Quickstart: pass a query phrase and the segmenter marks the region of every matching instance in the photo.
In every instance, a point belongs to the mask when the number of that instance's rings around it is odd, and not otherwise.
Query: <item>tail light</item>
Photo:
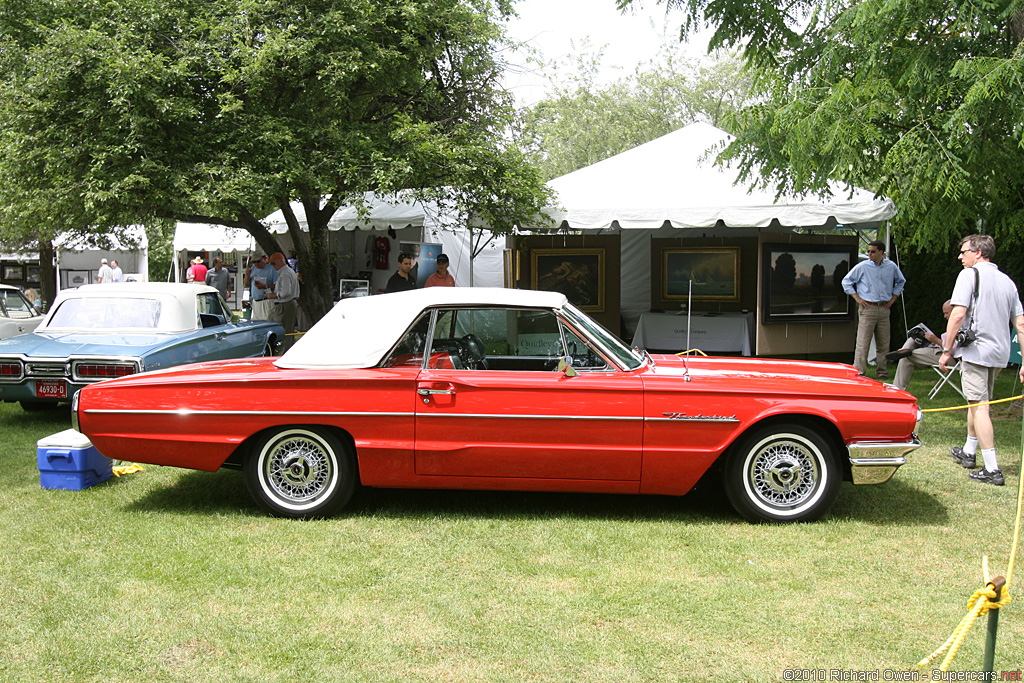
[[[73,368],[73,375],[76,380],[85,381],[97,381],[105,379],[128,376],[138,372],[137,366],[133,363],[129,364],[90,362],[77,362]]]
[[[21,378],[23,374],[22,364],[18,361],[0,361],[0,381],[7,380],[16,380]]]

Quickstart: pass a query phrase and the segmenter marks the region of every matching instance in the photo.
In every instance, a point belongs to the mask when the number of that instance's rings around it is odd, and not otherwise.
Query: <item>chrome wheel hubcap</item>
[[[756,454],[751,464],[750,474],[752,487],[757,496],[770,505],[778,507],[790,507],[800,505],[815,494],[820,475],[817,460],[805,445],[793,440],[779,440],[768,445]]]
[[[333,471],[332,460],[322,445],[311,439],[303,437],[291,437],[275,446],[266,461],[266,479],[276,494],[290,501],[298,503],[311,501],[324,492],[332,477]]]

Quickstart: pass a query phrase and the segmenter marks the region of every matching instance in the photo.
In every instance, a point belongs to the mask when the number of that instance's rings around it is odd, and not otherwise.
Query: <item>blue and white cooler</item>
[[[40,474],[40,481],[42,489],[80,490],[96,485],[111,477],[113,461],[101,455],[85,435],[73,429],[69,429],[37,440],[37,461]]]

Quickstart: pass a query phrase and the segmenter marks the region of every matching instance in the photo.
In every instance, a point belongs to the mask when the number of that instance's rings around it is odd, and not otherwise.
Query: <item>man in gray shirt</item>
[[[213,269],[208,271],[205,280],[206,284],[217,289],[221,296],[226,301],[229,299],[231,290],[230,280],[231,278],[230,273],[227,269],[223,268],[223,263],[221,257],[216,257],[213,261]]]
[[[969,474],[970,480],[1001,486],[1005,482],[996,457],[993,427],[988,406],[998,370],[1006,366],[1011,352],[1011,326],[1016,329],[1018,343],[1024,353],[1024,312],[1016,286],[991,260],[995,253],[994,239],[987,235],[971,235],[960,241],[958,257],[965,268],[958,276],[951,298],[953,310],[949,317],[939,367],[946,371],[954,352],[953,346],[961,329],[973,329],[977,339],[969,343],[960,341],[955,350],[956,357],[961,359],[961,378],[963,392],[970,405],[967,418],[967,439],[963,447],[954,446],[951,451],[952,458],[965,468],[976,469],[976,452],[980,446],[984,468]],[[1024,365],[1019,372],[1024,382]]]

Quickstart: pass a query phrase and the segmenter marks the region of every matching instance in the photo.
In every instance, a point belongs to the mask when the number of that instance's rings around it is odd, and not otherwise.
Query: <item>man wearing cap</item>
[[[101,258],[101,265],[98,272],[98,282],[103,284],[112,282],[113,273],[108,264],[108,260],[105,258]]]
[[[251,320],[270,320],[273,312],[273,302],[266,297],[272,286],[277,282],[278,276],[277,271],[269,264],[267,256],[261,253],[257,255],[257,259],[251,266],[248,273],[248,285],[250,289],[250,302],[252,310]]]
[[[204,261],[201,256],[197,256],[192,260],[192,264],[187,273],[187,281],[192,282],[205,283],[208,268],[204,265]]]
[[[270,264],[277,272],[278,279],[272,290],[266,296],[273,301],[274,308],[271,320],[281,323],[285,329],[286,337],[282,346],[282,351],[286,351],[292,344],[298,308],[298,299],[300,288],[298,279],[294,271],[289,267],[283,254],[276,252],[269,257]]]
[[[436,261],[437,267],[437,271],[426,279],[424,286],[425,288],[438,286],[451,287],[455,287],[455,281],[452,275],[448,272],[449,262],[449,257],[443,253],[438,255]]]

